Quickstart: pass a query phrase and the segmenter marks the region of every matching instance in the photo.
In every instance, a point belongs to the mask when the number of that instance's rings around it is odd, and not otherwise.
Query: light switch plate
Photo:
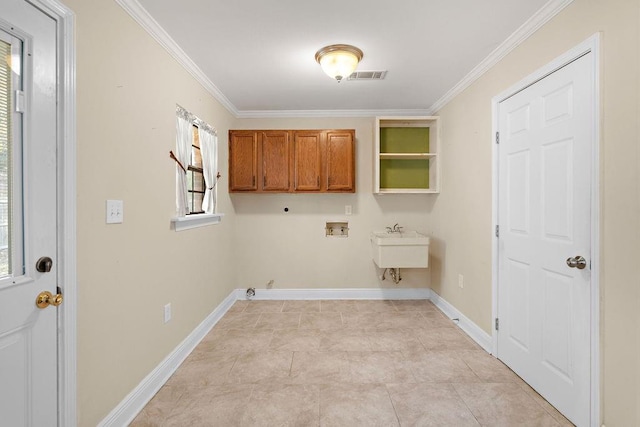
[[[106,200],[106,224],[112,224],[123,223],[123,200]]]

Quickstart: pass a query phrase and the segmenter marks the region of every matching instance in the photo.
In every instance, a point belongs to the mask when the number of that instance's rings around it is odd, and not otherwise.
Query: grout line
[[[400,420],[396,407],[392,398],[390,392],[386,383],[385,382],[384,386],[393,408],[398,424],[398,426],[401,426],[402,425],[400,421]]]

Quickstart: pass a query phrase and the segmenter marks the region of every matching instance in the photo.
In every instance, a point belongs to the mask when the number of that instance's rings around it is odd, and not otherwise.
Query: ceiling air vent
[[[348,80],[381,80],[385,78],[387,71],[357,71],[351,74],[348,78]]]

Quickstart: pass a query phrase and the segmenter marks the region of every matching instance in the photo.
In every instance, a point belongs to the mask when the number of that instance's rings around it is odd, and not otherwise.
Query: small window
[[[190,162],[187,169],[187,174],[188,210],[187,214],[194,214],[205,213],[202,209],[203,202],[205,191],[205,182],[202,161],[202,157],[198,132],[198,128],[194,124],[193,129],[193,140],[191,148],[191,153]]]

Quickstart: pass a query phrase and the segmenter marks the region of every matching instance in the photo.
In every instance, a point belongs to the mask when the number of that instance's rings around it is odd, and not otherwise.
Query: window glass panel
[[[192,147],[192,166],[202,169],[202,159],[201,152],[200,148]]]
[[[193,195],[193,211],[191,211],[195,213],[198,212],[202,212],[202,204],[204,196],[204,193],[192,193]]]
[[[10,44],[0,40],[0,277],[6,277],[12,273],[10,252],[12,236],[11,217],[11,154],[12,130],[11,121],[12,117],[11,108],[12,78],[11,71],[12,52]]]
[[[203,173],[199,172],[193,171],[193,191],[198,191],[203,192],[205,191],[204,184],[204,177]]]

